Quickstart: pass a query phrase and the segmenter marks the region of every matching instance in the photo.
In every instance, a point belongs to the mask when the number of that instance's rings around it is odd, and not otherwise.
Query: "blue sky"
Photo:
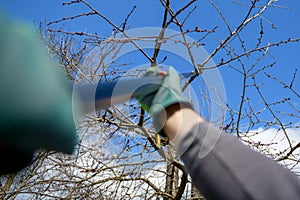
[[[124,19],[133,6],[137,4],[137,8],[129,22],[131,28],[150,27],[157,27],[161,26],[161,18],[163,11],[159,1],[149,1],[143,0],[123,1],[119,0],[107,1],[102,0],[100,1],[89,1],[99,10],[118,25],[122,23]],[[23,19],[29,22],[41,22],[54,20],[88,11],[82,5],[62,6],[61,3],[66,1],[40,0],[26,0],[22,1],[16,0],[0,0],[0,6],[8,13],[14,17]],[[278,1],[275,5],[281,5],[292,9],[282,9],[274,7],[263,14],[263,17],[275,24],[277,28],[275,29],[268,23],[264,22],[264,32],[266,32],[266,37],[262,43],[273,42],[289,38],[295,38],[300,37],[300,1],[294,0],[288,0],[284,1]],[[272,70],[268,71],[272,75],[280,77],[281,80],[288,81],[291,79],[294,70],[299,68],[300,62],[300,43],[285,45],[279,48],[275,48],[271,50],[272,54],[276,57],[276,66]],[[192,15],[191,20],[187,22],[186,26],[191,28],[196,25],[203,29],[211,29],[215,23],[219,23],[221,19],[214,9],[209,5],[208,0],[200,1],[197,11]],[[227,101],[233,105],[238,105],[241,88],[241,78],[238,74],[223,67],[219,69],[222,75],[226,89]],[[113,29],[100,19],[96,19],[93,17],[88,17],[79,20],[75,20],[71,23],[66,25],[70,30],[94,32],[100,30],[105,35],[109,36]],[[225,3],[219,0],[214,1],[219,7],[231,25],[237,24],[240,18],[245,15],[246,8],[233,4],[229,1]],[[285,95],[285,91],[277,89],[278,85],[276,85],[274,81],[266,79],[261,76],[261,82],[266,86],[261,89],[265,93],[268,100],[279,99]],[[223,24],[211,39],[212,43],[207,43],[205,49],[210,53],[218,43],[217,40],[225,37],[228,32]],[[241,35],[250,40],[244,44],[251,46],[251,42],[256,40],[258,36],[258,31],[255,27],[259,24],[254,23],[252,28],[241,33]],[[294,88],[299,92],[299,75]],[[299,99],[292,96],[294,103],[299,107]],[[184,4],[180,2],[172,4],[173,8]],[[200,35],[190,34],[194,39],[198,39]],[[220,59],[222,55],[217,55],[215,59],[216,63]],[[244,61],[250,65],[252,61]],[[175,65],[171,61],[166,64]],[[248,1],[243,0],[242,2],[247,3]],[[283,110],[289,108],[282,107]],[[266,60],[266,64],[270,60]],[[249,94],[251,97],[251,90]]]

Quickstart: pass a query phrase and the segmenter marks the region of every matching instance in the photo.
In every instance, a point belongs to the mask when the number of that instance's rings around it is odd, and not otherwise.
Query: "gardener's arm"
[[[235,137],[225,133],[206,122],[191,109],[187,108],[180,108],[179,104],[175,104],[166,108],[167,114],[167,119],[164,127],[164,131],[169,138],[174,142],[189,173],[194,184],[204,196],[210,199],[278,199],[300,199],[300,183],[298,178],[272,160],[259,153],[254,151],[243,144]],[[217,141],[215,145],[214,141]]]
[[[178,142],[180,142],[183,138],[196,124],[204,122],[204,119],[199,116],[195,111],[189,108],[183,108],[178,104],[173,104],[166,109],[167,115],[167,119],[165,123],[164,130],[168,138],[172,141],[175,146],[179,146]]]

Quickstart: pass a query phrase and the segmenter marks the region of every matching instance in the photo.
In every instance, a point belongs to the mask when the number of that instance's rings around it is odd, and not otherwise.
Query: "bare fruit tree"
[[[113,81],[123,76],[141,77],[146,67],[171,65],[180,71],[193,71],[194,75],[185,80],[183,90],[192,85],[197,100],[194,104],[202,116],[218,126],[228,134],[233,134],[248,145],[278,161],[298,175],[300,168],[299,161],[300,157],[299,124],[299,84],[297,67],[290,67],[286,74],[276,73],[276,69],[284,67],[277,64],[273,49],[278,49],[299,42],[300,38],[281,38],[275,41],[269,42],[270,34],[276,34],[276,24],[271,22],[279,17],[264,13],[270,10],[279,9],[289,13],[289,8],[279,5],[280,1],[270,0],[258,0],[234,2],[202,1],[192,0],[182,3],[169,0],[160,0],[156,2],[157,6],[155,15],[159,16],[161,23],[154,29],[147,28],[131,30],[138,18],[149,18],[153,16],[142,16],[138,5],[132,5],[125,16],[115,22],[116,11],[105,15],[100,2],[84,0],[75,0],[62,3],[68,10],[78,6],[82,11],[70,16],[63,16],[59,19],[40,25],[41,35],[52,57],[66,72],[70,82],[89,83]],[[91,114],[87,114],[77,122],[79,141],[74,155],[64,155],[53,152],[37,152],[32,166],[15,175],[8,175],[1,178],[0,195],[6,199],[22,198],[43,199],[181,199],[204,199],[193,186],[184,166],[172,145],[167,139],[159,136],[151,125],[151,118],[134,99]],[[219,91],[215,91],[218,101],[212,99],[204,74],[216,69],[227,78],[224,82],[231,81],[240,86],[234,90],[235,96],[227,96],[228,102],[222,95],[218,96]],[[169,43],[183,49],[186,61],[182,61],[163,48]],[[206,24],[196,19],[197,13],[209,8],[213,24]],[[219,107],[223,112],[222,121],[214,121],[211,117],[212,105]],[[98,24],[96,30],[92,26],[88,32],[84,22],[87,19]],[[200,58],[194,52],[203,47],[209,52]],[[112,6],[116,6],[118,1],[108,3]],[[186,63],[186,66],[177,66],[176,63]],[[232,21],[232,15],[236,12],[236,19]],[[275,96],[270,90],[276,90]],[[223,10],[224,4],[228,10]]]

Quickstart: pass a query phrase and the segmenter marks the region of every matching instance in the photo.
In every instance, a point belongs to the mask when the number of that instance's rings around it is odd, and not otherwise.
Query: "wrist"
[[[166,134],[171,141],[172,142],[177,146],[186,134],[192,129],[195,124],[204,122],[204,119],[199,116],[194,110],[189,107],[181,107],[183,106],[179,104],[175,104],[170,106],[166,109],[167,116],[165,124],[163,129]]]

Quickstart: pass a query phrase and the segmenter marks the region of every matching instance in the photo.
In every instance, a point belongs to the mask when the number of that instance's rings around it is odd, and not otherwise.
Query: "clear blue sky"
[[[99,1],[89,1],[105,15],[117,24],[121,24],[128,13],[133,6],[137,4],[137,8],[129,22],[132,28],[145,27],[153,26],[157,27],[161,26],[161,18],[163,10],[158,0],[156,1],[139,0],[127,1],[118,0],[108,1],[101,0]],[[17,18],[21,18],[33,22],[41,22],[54,20],[80,13],[87,11],[82,5],[62,6],[61,3],[66,1],[56,0],[26,0],[22,1],[18,0],[0,0],[0,6],[8,13]],[[264,30],[267,36],[263,42],[274,42],[283,39],[300,37],[300,1],[296,0],[287,0],[283,1],[279,1],[275,4],[291,8],[291,10],[287,9],[282,9],[274,7],[268,10],[263,16],[277,26],[276,30],[266,23],[264,23]],[[292,77],[292,73],[297,67],[299,70],[300,60],[300,43],[286,45],[280,48],[271,50],[276,59],[276,67],[269,72],[274,75],[278,76],[283,80],[288,81]],[[201,0],[197,11],[193,15],[187,26],[193,27],[196,25],[203,29],[211,29],[216,22],[220,21],[220,16],[218,16],[213,8],[209,5],[208,0]],[[99,30],[108,36],[111,34],[111,27],[104,23],[99,19],[88,17],[71,23],[67,25],[72,30],[93,32]],[[236,76],[225,69],[220,68],[226,88],[227,100],[230,104],[238,104],[241,89],[240,84],[241,77]],[[223,12],[230,24],[236,24],[242,15],[244,17],[246,8],[231,4],[231,1],[225,1],[216,0],[215,2]],[[267,86],[263,90],[270,100],[283,97],[284,93],[276,89],[277,85],[267,79],[262,82]],[[258,35],[256,29],[249,29],[249,31],[243,33],[242,35],[253,39],[249,41],[255,40]],[[227,33],[225,27],[220,27],[214,37],[221,39]],[[215,42],[210,44],[206,44],[205,49],[209,52],[218,44]],[[300,70],[296,82],[295,89],[299,90]],[[293,96],[294,103],[299,107],[299,99]],[[174,7],[184,3],[176,2]],[[214,60],[218,62],[218,55]],[[248,1],[242,0],[241,2],[247,3]]]

